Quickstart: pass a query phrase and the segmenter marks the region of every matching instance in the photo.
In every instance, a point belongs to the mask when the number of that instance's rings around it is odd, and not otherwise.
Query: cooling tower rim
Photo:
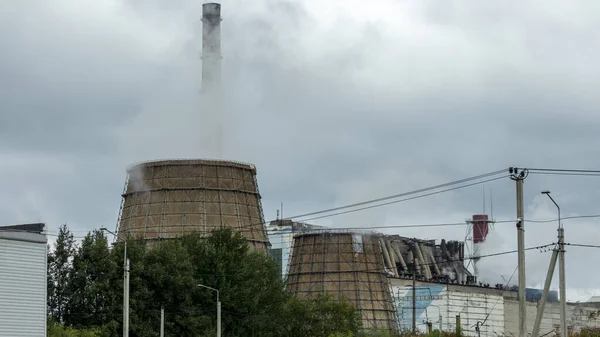
[[[127,173],[131,173],[140,168],[163,166],[177,166],[200,165],[227,167],[233,167],[250,170],[256,175],[256,169],[255,165],[248,163],[238,161],[228,160],[209,159],[191,158],[174,158],[172,159],[163,159],[137,162],[127,167]]]
[[[170,241],[180,240],[183,238],[181,237],[168,237],[166,238],[143,238],[140,240],[147,242],[151,242]],[[244,238],[248,243],[252,243],[265,244],[268,246],[272,246],[269,240],[254,239]],[[116,242],[120,242],[123,240],[121,236],[117,236],[116,238]],[[231,227],[232,231],[236,233],[236,229],[235,227]],[[205,239],[208,239],[208,236],[206,236]]]

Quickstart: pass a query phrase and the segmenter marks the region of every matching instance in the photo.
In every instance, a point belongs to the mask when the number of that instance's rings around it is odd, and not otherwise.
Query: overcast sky
[[[44,221],[53,235],[61,223],[67,223],[79,237],[100,226],[115,228],[127,166],[140,161],[168,158],[224,158],[256,164],[266,219],[273,219],[282,201],[287,216],[408,191],[513,166],[599,169],[600,83],[600,1],[411,1],[223,0],[222,34],[226,108],[218,115],[200,99],[201,1],[117,0],[89,1],[70,0],[42,1],[0,1],[0,222],[5,224]],[[483,210],[482,185],[431,197],[314,221],[332,227],[381,226],[459,222]],[[525,182],[526,219],[553,219],[557,210],[539,191],[549,188],[566,216],[599,214],[600,177],[584,177],[531,175]],[[585,300],[594,294],[600,295],[600,271],[592,257],[600,249],[568,247],[567,278],[569,300]],[[495,219],[508,220],[516,218],[514,183],[505,178],[485,185],[488,212],[492,192]],[[565,220],[566,242],[594,244],[600,236],[599,219]],[[491,283],[508,279],[516,267],[516,254],[482,260],[481,265]],[[381,231],[425,238],[465,239],[465,227],[385,229]],[[490,253],[516,248],[515,224],[502,223],[495,226],[484,249]],[[555,242],[557,223],[526,223],[526,247]],[[528,286],[542,286],[550,253],[531,250],[527,255]],[[225,136],[223,153],[216,153],[210,130],[221,121]]]

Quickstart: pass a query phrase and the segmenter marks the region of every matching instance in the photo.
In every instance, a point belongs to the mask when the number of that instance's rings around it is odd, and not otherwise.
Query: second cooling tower
[[[256,169],[253,165],[230,161],[196,160],[167,160],[141,163],[128,169],[128,179],[124,193],[118,231],[120,237],[130,236],[150,240],[155,240],[175,238],[194,232],[210,235],[213,230],[220,228],[229,228],[242,234],[254,248],[266,249],[269,245],[265,229],[260,196],[256,176]]]
[[[364,329],[375,328],[396,331],[397,327],[394,307],[390,291],[390,284],[384,268],[381,241],[378,236],[344,232],[301,233],[294,237],[293,250],[288,272],[287,288],[289,292],[301,298],[308,298],[321,294],[329,294],[353,304],[361,316]]]

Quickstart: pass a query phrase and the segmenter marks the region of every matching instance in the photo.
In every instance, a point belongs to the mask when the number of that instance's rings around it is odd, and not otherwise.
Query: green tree
[[[350,304],[344,301],[339,301],[328,295],[320,295],[315,298],[305,300],[293,299],[288,302],[286,313],[287,322],[285,335],[292,337],[310,336],[319,337],[327,337],[333,335],[343,336],[347,335],[352,336],[356,336],[361,326],[361,321],[360,316],[354,307]]]
[[[144,278],[146,247],[145,243],[141,240],[135,240],[131,239],[127,241],[127,257],[130,261],[130,329],[138,324],[138,318],[143,310],[143,306],[148,296],[146,295],[147,289]],[[111,274],[109,282],[114,296],[114,302],[111,309],[110,320],[104,327],[108,335],[118,337],[122,336],[123,298],[124,257],[124,246],[123,241],[119,241],[111,251],[111,256],[112,262],[116,267],[115,273]]]
[[[73,235],[66,224],[60,225],[58,236],[54,245],[54,249],[48,253],[48,311],[50,316],[58,322],[64,322],[64,318],[70,296],[69,290],[70,275],[73,267],[72,262],[76,247]]]
[[[112,309],[115,304],[116,295],[110,281],[116,272],[116,265],[111,257],[107,238],[102,231],[96,230],[86,235],[82,242],[73,259],[73,266],[71,270],[68,291],[70,296],[67,311],[65,315],[65,323],[76,328],[89,327],[93,328],[102,326],[111,320]]]
[[[223,333],[232,336],[281,336],[280,331],[285,322],[283,317],[286,301],[290,298],[284,289],[284,284],[279,275],[279,268],[272,258],[261,252],[250,251],[248,243],[239,232],[233,232],[229,229],[216,230],[209,238],[203,238],[197,235],[191,235],[183,239],[183,245],[189,250],[195,270],[196,279],[199,283],[219,290],[222,304],[222,311]],[[210,290],[198,287],[195,296],[195,301],[202,304],[201,310],[209,314],[210,329],[215,329],[216,294]]]
[[[164,306],[165,312],[169,318],[166,322],[165,330],[169,331],[169,336],[191,336],[196,335],[195,331],[202,328],[201,319],[198,314],[197,309],[193,301],[193,295],[197,287],[197,283],[194,277],[194,267],[188,252],[179,241],[165,241],[148,251],[144,258],[144,267],[141,273],[142,283],[137,285],[135,291],[136,302],[134,316],[131,327],[132,331],[140,336],[150,336],[159,330],[160,314],[161,306]]]
[[[197,234],[190,235],[178,240],[168,240],[147,246],[142,240],[127,240],[127,255],[130,260],[130,337],[158,336],[161,305],[165,310],[165,336],[201,336],[214,334],[216,327],[216,293],[197,284],[219,289],[222,306],[223,334],[229,336],[260,337],[291,336],[303,336],[327,337],[334,333],[355,334],[360,326],[360,318],[351,305],[326,296],[310,300],[298,300],[285,291],[285,284],[280,278],[279,267],[274,260],[262,252],[252,251],[242,235],[225,228],[214,232],[207,238]],[[118,244],[111,250],[102,232],[94,231],[86,236],[74,256],[72,269],[69,274],[68,291],[70,298],[65,315],[65,331],[69,332],[90,329],[105,336],[122,336],[123,271],[123,244]]]

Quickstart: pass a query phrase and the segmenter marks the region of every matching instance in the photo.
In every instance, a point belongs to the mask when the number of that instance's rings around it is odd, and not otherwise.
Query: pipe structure
[[[397,255],[398,259],[402,266],[404,272],[408,272],[408,268],[406,263],[398,247],[398,244],[392,244],[392,248],[396,255]]]
[[[414,266],[415,272],[419,275],[423,276],[423,272],[422,268],[420,264],[422,261],[419,260],[417,251],[415,246],[413,243],[412,248],[412,261]]]
[[[437,275],[441,275],[441,273],[436,260],[435,259],[434,255],[433,254],[431,250],[427,251],[428,255],[431,260],[434,267],[435,271]]]
[[[383,238],[380,238],[380,242],[384,257],[385,263],[387,266],[396,276],[397,272],[394,272],[394,269],[396,268],[392,268],[392,264],[391,259],[386,247],[385,242]]]
[[[431,279],[432,277],[431,272],[426,259],[425,259],[418,242],[415,242],[415,245],[417,252],[419,260],[420,261],[422,261],[424,269],[425,276],[427,279]]]
[[[397,268],[395,255],[390,242],[389,240],[384,239],[387,247],[386,246],[389,256],[390,254],[390,259],[392,263],[392,267],[395,277],[399,277],[399,274]]]

